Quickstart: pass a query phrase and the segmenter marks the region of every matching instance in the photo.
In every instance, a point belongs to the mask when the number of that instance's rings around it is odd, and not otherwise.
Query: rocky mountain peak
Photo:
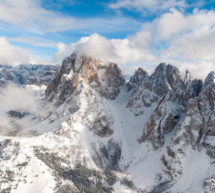
[[[186,83],[192,81],[193,78],[191,72],[188,70],[186,70],[184,78],[184,82]]]
[[[176,92],[172,98],[173,101],[175,97],[176,98],[186,98],[183,100],[187,100],[187,94],[182,92],[184,91],[185,85],[184,81],[179,71],[176,67],[169,64],[167,65],[166,63],[162,63],[158,65],[158,66],[150,77],[148,75],[144,70],[138,69],[132,77],[128,84],[128,90],[133,89],[131,88],[135,88],[137,89],[133,91],[132,96],[129,101],[127,107],[128,107],[132,110],[131,111],[135,112],[135,115],[143,114],[145,108],[150,107],[158,102],[164,96],[170,91]],[[141,80],[139,82],[136,80]],[[136,86],[137,87],[133,86],[138,85],[138,87]],[[193,95],[193,92],[190,94]],[[139,83],[139,86],[137,83],[137,82]],[[185,96],[182,95],[184,94]]]
[[[207,87],[209,85],[215,85],[215,71],[213,71],[209,73],[204,82],[204,87]]]
[[[119,87],[123,85],[125,81],[122,72],[119,68],[117,64],[111,63],[105,64],[101,61],[90,57],[82,56],[78,56],[74,53],[69,57],[65,58],[62,63],[61,69],[55,75],[55,76],[46,90],[46,97],[50,102],[55,98],[56,101],[59,101],[55,104],[61,104],[77,90],[77,88],[83,87],[84,84],[88,85],[91,88],[97,91],[104,97],[110,99],[114,99],[120,93]]]
[[[127,85],[129,91],[130,90],[134,88],[137,88],[143,81],[149,78],[149,76],[147,72],[141,68],[138,68],[135,72],[133,76],[132,75]]]
[[[153,86],[153,90],[160,96],[162,96],[170,90],[175,90],[183,85],[183,80],[181,75],[178,69],[175,67],[169,64],[167,66],[165,63],[161,63],[155,70],[155,72],[150,76],[150,80],[151,80]]]
[[[160,97],[157,97],[157,101],[153,101],[156,106],[148,121],[147,121],[145,125],[143,134],[139,140],[141,142],[146,141],[150,141],[154,149],[160,148],[165,142],[165,135],[177,128],[186,111],[189,100],[199,96],[202,89],[202,81],[197,79],[192,80],[191,72],[187,71],[183,80],[182,77],[178,69],[171,65],[167,65],[162,63],[157,67],[155,71],[150,78],[154,93],[155,93]]]

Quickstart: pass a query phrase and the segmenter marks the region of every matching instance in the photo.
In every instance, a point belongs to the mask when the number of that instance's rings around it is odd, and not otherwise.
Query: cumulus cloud
[[[78,54],[79,55],[84,55],[91,56],[95,58],[99,58],[105,60],[107,60],[112,59],[116,57],[115,52],[116,54],[115,50],[114,45],[108,40],[104,37],[97,34],[92,34],[88,39],[84,39],[87,40],[87,41],[79,43],[76,47],[76,51]]]
[[[171,41],[169,48],[163,51],[161,55],[165,58],[173,57],[171,58],[180,58],[192,60],[215,60],[215,55],[214,57],[215,49],[215,32],[211,31],[205,33],[201,35],[195,34],[189,35],[191,34],[186,35],[182,37],[178,37],[178,38]]]
[[[73,52],[75,52],[79,55],[84,55],[89,56],[103,60],[104,62],[111,61],[116,62],[120,65],[122,69],[128,71],[127,65],[130,63],[133,64],[139,64],[142,62],[152,62],[157,58],[151,54],[149,44],[151,37],[147,32],[141,31],[136,34],[125,39],[108,39],[98,34],[92,34],[91,36],[82,38],[77,42],[71,44],[67,44],[59,43],[58,48],[58,52],[54,56],[54,61],[62,61],[63,58],[69,55]]]
[[[40,58],[35,56],[28,50],[20,47],[16,47],[10,44],[7,39],[6,37],[0,37],[0,64],[8,65],[12,65],[27,64],[50,64],[51,62],[47,60],[43,59]]]
[[[58,62],[60,63],[64,58],[68,56],[75,51],[76,47],[81,44],[86,43],[88,41],[89,37],[83,37],[78,41],[74,43],[68,44],[67,44],[60,42],[57,44],[57,50],[58,48],[57,54],[56,52],[53,56],[53,60],[54,62]]]
[[[194,9],[194,11],[190,14],[186,14],[186,15],[179,11],[175,9],[171,9],[168,13],[163,14],[160,18],[156,19],[153,23],[154,27],[156,30],[157,34],[161,40],[166,40],[175,36],[182,36],[186,34],[189,34],[196,33],[197,30],[203,30],[201,29],[208,30],[208,31],[212,29],[215,23],[215,18],[214,20],[215,13],[214,11],[210,11]]]
[[[168,44],[169,44],[167,49],[162,50],[162,57],[167,58],[171,57],[177,59],[184,58],[182,59],[201,60],[215,60],[214,52],[215,50],[214,44],[215,42],[215,32],[214,28],[215,24],[215,11],[202,11],[196,10],[191,14],[186,16],[176,10],[171,11],[173,12],[167,14],[157,21],[158,27],[157,31],[162,32],[157,36],[161,40],[168,40]],[[171,23],[174,30],[170,30],[168,33],[168,26],[169,28]],[[174,25],[174,19],[172,18],[177,18],[177,24]],[[173,26],[179,26],[176,28]]]
[[[0,63],[3,64],[7,64],[16,65],[22,63],[28,63],[30,60],[30,55],[29,51],[25,50],[25,49],[17,47],[15,47],[9,44],[9,43],[5,37],[0,37]]]

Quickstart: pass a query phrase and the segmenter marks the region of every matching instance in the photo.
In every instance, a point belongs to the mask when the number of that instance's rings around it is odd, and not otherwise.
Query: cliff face
[[[178,70],[178,69],[170,65],[160,64],[152,75],[150,80],[151,80],[154,90],[154,93],[157,93],[158,97],[158,101],[157,105],[154,110],[144,127],[144,131],[142,137],[138,140],[141,142],[147,140],[151,141],[154,149],[161,147],[165,142],[165,135],[172,131],[176,127],[177,127],[183,118],[189,101],[199,96],[199,94],[202,88],[202,81],[197,79],[193,80],[189,77],[188,72],[186,72],[184,80]],[[160,90],[158,89],[163,88]]]
[[[73,93],[80,89],[81,86],[82,88],[84,83],[88,85],[99,93],[103,96],[108,99],[115,99],[118,95],[120,91],[120,86],[122,86],[125,81],[121,71],[117,65],[112,63],[105,65],[100,61],[89,57],[84,56],[77,58],[76,53],[65,59],[62,64],[60,71],[58,71],[48,87],[47,88],[45,93],[48,100],[50,101],[55,100],[57,105],[59,105],[63,103],[71,97]]]

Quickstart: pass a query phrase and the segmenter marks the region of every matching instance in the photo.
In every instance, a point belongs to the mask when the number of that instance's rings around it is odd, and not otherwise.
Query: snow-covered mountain
[[[45,85],[47,86],[50,82],[54,73],[59,69],[59,67],[54,65],[34,65],[30,64],[32,65],[20,65],[13,67],[14,66],[4,65],[0,65],[0,86],[4,86],[6,83],[11,82],[15,84],[24,85],[36,85],[38,86]]]
[[[215,72],[211,72],[204,81],[194,79],[188,70],[184,78],[176,67],[162,63],[157,67],[151,76],[140,67],[127,83],[117,64],[111,63],[106,64],[99,60],[84,56],[78,57],[75,53],[69,57],[65,58],[60,69],[56,73],[48,85],[45,92],[45,98],[41,100],[40,110],[34,114],[20,114],[24,116],[16,116],[6,115],[13,121],[21,123],[27,120],[31,123],[21,135],[9,134],[5,132],[0,137],[0,186],[1,192],[32,193],[48,193],[58,192],[67,193],[71,192],[92,193],[113,192],[120,193],[188,193],[192,192],[199,193],[210,193],[215,192],[215,100]]]

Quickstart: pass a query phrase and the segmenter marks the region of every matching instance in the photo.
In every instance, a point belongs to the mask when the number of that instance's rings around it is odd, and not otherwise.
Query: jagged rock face
[[[47,99],[53,102],[57,106],[57,110],[52,114],[58,113],[58,110],[65,107],[69,109],[70,116],[55,132],[57,135],[64,136],[71,138],[71,141],[76,141],[82,138],[86,134],[81,133],[81,129],[91,132],[93,135],[102,139],[111,137],[115,131],[113,125],[113,121],[111,115],[104,106],[105,101],[111,99],[115,99],[119,93],[121,85],[124,85],[124,79],[120,70],[116,64],[112,64],[104,65],[98,60],[83,56],[78,58],[74,54],[64,60],[60,71],[55,76],[51,83],[46,90],[46,95]],[[118,141],[108,140],[107,144],[101,141],[98,145],[94,147],[95,141],[89,140],[89,150],[94,161],[98,167],[105,169],[111,169],[118,170],[119,168],[118,163],[121,157],[121,147]],[[80,128],[76,128],[78,124]],[[82,149],[80,147],[76,149]],[[64,114],[60,112],[59,114]]]
[[[201,137],[200,141],[200,145],[202,145],[202,144],[206,147],[207,151],[207,152],[211,157],[215,158],[215,153],[214,149],[215,145],[213,142],[213,138],[215,135],[215,72],[211,72],[207,77],[204,83],[204,86],[202,91],[198,99],[199,104],[198,105],[202,119],[203,126],[200,132],[200,137]]]
[[[97,165],[101,168],[111,169],[115,170],[119,170],[119,166],[118,164],[121,157],[121,149],[120,144],[119,144],[111,139],[111,140],[108,141],[107,145],[101,145],[101,146],[98,152],[95,148],[94,151],[95,151],[94,154],[95,155],[93,158]]]
[[[164,170],[166,175],[170,180],[174,180],[181,176],[183,173],[186,157],[189,155],[187,151],[190,146],[190,149],[194,148],[195,149],[198,144],[199,140],[199,133],[202,127],[201,116],[197,106],[197,100],[195,99],[190,99],[186,107],[186,113],[178,124],[178,126],[176,129],[176,133],[172,139],[170,144],[167,147],[165,153],[161,156],[161,160],[164,166],[165,166],[165,170]]]
[[[112,120],[110,116],[107,112],[102,102],[102,99],[115,99],[118,95],[120,91],[120,87],[124,84],[124,79],[121,71],[116,64],[110,63],[108,65],[104,65],[101,61],[84,56],[78,57],[74,54],[65,59],[59,72],[57,72],[54,78],[49,85],[46,90],[46,99],[53,102],[58,109],[52,110],[52,114],[49,118],[51,122],[54,121],[64,113],[71,114],[70,118],[67,121],[69,125],[73,128],[78,119],[82,118],[82,124],[96,135],[100,137],[107,137],[113,134],[114,130],[112,127]],[[64,127],[61,127],[58,133],[67,133]]]
[[[151,82],[149,79],[148,75],[142,79],[141,78],[142,82],[138,87],[132,94],[132,95],[127,104],[127,108],[128,108],[137,116],[144,113],[145,112],[147,107],[151,107],[153,103],[155,103],[158,101],[159,97],[153,90]],[[131,85],[130,83],[127,85]]]
[[[194,149],[199,148],[203,145],[202,144],[206,145],[207,143],[207,139],[208,139],[215,134],[214,130],[215,126],[215,112],[214,108],[215,102],[215,91],[214,74],[213,72],[209,74],[204,83],[203,88],[198,97],[191,98],[188,102],[186,108],[186,112],[183,122],[182,120],[181,128],[186,131],[184,131],[189,137],[190,142]],[[210,146],[210,143],[207,145]]]
[[[165,63],[161,63],[156,69],[154,73],[149,77],[147,73],[144,71],[140,69],[137,70],[127,85],[128,85],[128,90],[132,89],[133,88],[137,88],[133,92],[132,96],[128,103],[127,107],[137,115],[143,114],[144,112],[144,108],[146,108],[152,106],[152,105],[157,103],[162,97],[170,91],[177,91],[181,98],[181,93],[180,89],[184,89],[185,85],[185,84],[180,74],[179,70],[175,67],[171,65],[166,65]],[[189,87],[193,87],[194,85],[193,84]],[[185,97],[187,96],[182,96]]]
[[[198,96],[202,88],[202,81],[197,79],[193,80],[191,79],[191,75],[187,72],[183,81],[178,70],[170,65],[166,66],[164,64],[160,64],[156,70],[160,72],[165,69],[165,74],[169,74],[166,72],[173,72],[172,76],[168,75],[164,80],[163,75],[157,76],[160,81],[171,80],[171,78],[174,82],[168,85],[173,85],[168,88],[170,89],[158,102],[156,107],[148,120],[145,125],[143,134],[139,141],[139,142],[150,141],[154,149],[160,148],[164,143],[165,134],[171,132],[180,122],[184,115],[189,100]],[[160,84],[167,88],[167,84],[162,82]],[[156,72],[152,76],[156,85],[157,80],[154,80]],[[194,108],[188,107],[189,110]],[[187,113],[192,115],[193,112]],[[156,88],[156,86],[153,87]]]
[[[101,137],[105,137],[110,135],[114,132],[113,131],[111,127],[112,123],[110,119],[107,115],[105,111],[101,111],[98,116],[94,122],[93,127],[92,125],[91,130],[95,131],[95,134]]]
[[[12,81],[13,79],[13,77],[9,71],[5,69],[4,68],[1,72],[2,78],[3,78],[7,81]]]
[[[150,79],[152,83],[154,92],[160,96],[162,96],[168,92],[170,90],[176,90],[177,88],[181,88],[183,85],[183,80],[181,75],[180,74],[179,70],[175,67],[171,65],[166,65],[165,63],[161,63],[156,69],[154,73],[151,75]]]
[[[149,78],[149,77],[148,73],[141,68],[138,68],[138,70],[136,70],[133,76],[132,76],[127,84],[128,91],[132,90],[130,89],[134,89],[136,88],[140,85],[141,85],[143,81]]]
[[[77,58],[76,54],[74,54],[64,60],[60,72],[57,72],[54,78],[49,85],[46,90],[45,94],[49,101],[51,101],[55,98],[57,106],[64,103],[66,99],[79,89],[84,84],[88,85],[99,93],[106,98],[111,99],[115,99],[117,95],[118,95],[120,91],[119,87],[123,85],[125,81],[121,71],[116,64],[110,63],[107,65],[103,65],[101,61],[88,57],[82,56]]]
[[[186,70],[184,78],[184,83],[186,84],[188,82],[192,81],[193,79],[191,72],[188,70]]]
[[[214,193],[215,191],[215,177],[213,176],[214,177],[210,177],[204,180],[204,185],[203,183],[204,191],[206,193]]]
[[[174,128],[177,124],[180,119],[182,114],[184,110],[184,106],[180,104],[175,94],[171,92],[170,92],[162,98],[159,102],[157,106],[154,110],[149,119],[146,123],[144,129],[143,135],[142,136],[139,140],[139,142],[149,141],[152,145],[154,149],[157,149],[163,145],[165,141],[164,139],[166,134],[173,130]]]
[[[197,79],[193,79],[195,80],[191,80],[184,83],[186,83],[185,87],[185,91],[184,94],[185,94],[183,98],[185,99],[185,102],[189,99],[197,97],[201,91],[203,85],[202,80]]]
[[[212,158],[215,158],[215,152],[214,150],[215,146],[214,142],[215,114],[214,107],[215,99],[215,95],[214,91],[215,87],[214,80],[214,74],[213,72],[208,75],[206,79],[199,95],[189,99],[186,106],[186,112],[181,120],[178,124],[177,131],[175,135],[172,139],[170,145],[167,146],[166,152],[162,155],[161,159],[165,167],[165,171],[169,179],[175,180],[183,174],[186,161],[186,157],[193,151],[201,151],[203,146],[205,147],[208,155]],[[205,192],[213,192],[213,186],[210,182],[210,180],[206,180],[204,184]]]

